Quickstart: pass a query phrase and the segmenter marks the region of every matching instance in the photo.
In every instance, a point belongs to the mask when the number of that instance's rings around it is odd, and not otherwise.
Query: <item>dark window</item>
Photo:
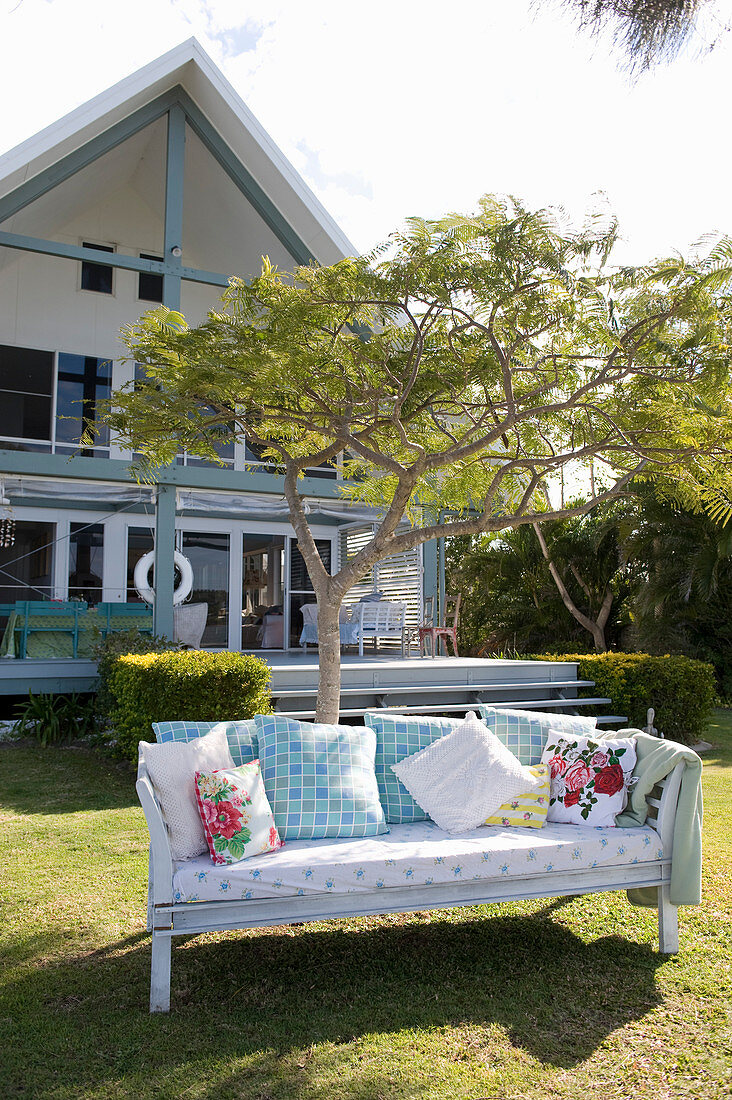
[[[25,439],[50,440],[53,381],[53,353],[43,351],[0,345],[0,436]]]
[[[102,600],[103,553],[104,529],[100,523],[92,526],[71,523],[69,569],[69,597],[81,599],[93,607]]]
[[[95,423],[98,401],[110,396],[112,362],[108,360],[65,353],[60,353],[58,359],[56,444],[78,444],[84,431]],[[105,427],[95,439],[100,446],[106,446],[108,442],[108,431]],[[92,448],[84,448],[82,453],[89,455],[94,453]],[[56,447],[63,453],[65,447]]]
[[[314,588],[306,567],[304,559],[294,538],[291,545],[290,580],[291,591],[314,592]],[[330,540],[315,539],[315,543],[317,551],[327,571],[331,573],[331,561],[332,545]]]
[[[43,522],[16,521],[13,545],[0,549],[0,603],[13,603],[19,600],[38,601],[53,596],[53,560],[55,524]]]
[[[141,300],[159,303],[163,302],[163,276],[159,274],[140,272],[138,279],[138,298]],[[158,261],[162,262],[163,257],[156,255],[140,253],[140,258],[145,260]]]
[[[130,527],[128,531],[127,562],[127,602],[141,602],[134,585],[134,571],[138,561],[145,554],[154,549],[154,538],[150,528]],[[154,585],[154,571],[150,570],[149,577]]]
[[[295,539],[291,539],[290,548],[290,635],[289,642],[290,646],[298,646],[303,621],[300,611],[302,605],[315,602],[313,585],[303,558]],[[319,555],[328,573],[331,572],[332,545],[330,540],[315,539],[315,544]]]
[[[89,261],[82,261],[81,278],[81,289],[107,294],[113,294],[113,269],[110,265],[94,263]],[[85,241],[82,247],[109,253],[113,253],[115,249],[111,246],[90,243]]]

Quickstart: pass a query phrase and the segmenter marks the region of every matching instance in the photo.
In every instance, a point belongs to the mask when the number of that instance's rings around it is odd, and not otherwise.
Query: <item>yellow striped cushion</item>
[[[536,828],[541,828],[545,824],[550,798],[550,778],[547,764],[539,764],[528,767],[532,774],[542,780],[542,785],[538,790],[522,794],[502,805],[497,809],[495,814],[485,821],[485,825],[512,826],[520,826]]]

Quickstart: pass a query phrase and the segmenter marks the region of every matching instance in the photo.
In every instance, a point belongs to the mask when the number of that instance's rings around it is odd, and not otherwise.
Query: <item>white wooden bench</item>
[[[372,638],[377,645],[378,639],[393,638],[400,638],[402,658],[405,656],[405,621],[406,607],[405,602],[380,600],[360,603],[353,608],[350,619],[354,639],[358,642],[360,657],[364,652],[364,641]]]
[[[664,953],[678,952],[677,907],[670,902],[669,888],[673,853],[673,830],[684,764],[679,764],[657,788],[649,802],[647,822],[659,834],[663,857],[642,862],[573,871],[555,871],[473,880],[398,887],[344,894],[321,893],[250,900],[192,901],[175,902],[173,892],[174,868],[166,825],[143,761],[138,768],[137,790],[150,833],[148,928],[152,933],[150,1012],[169,1012],[172,936],[290,924],[334,918],[429,910],[450,907],[648,887],[658,888],[659,950]]]

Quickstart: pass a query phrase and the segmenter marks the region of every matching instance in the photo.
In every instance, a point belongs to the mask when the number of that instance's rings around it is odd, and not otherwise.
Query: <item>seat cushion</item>
[[[265,789],[273,811],[277,828],[283,840],[332,837],[364,837],[387,831],[374,771],[376,735],[368,728],[303,722],[277,715],[256,716],[260,761]]]
[[[548,824],[540,830],[483,826],[453,838],[430,821],[394,826],[388,834],[362,839],[327,839],[289,842],[280,850],[227,867],[213,866],[208,855],[175,866],[173,880],[175,902],[270,898],[319,894],[348,894],[408,886],[420,886],[529,875],[651,862],[664,857],[659,835],[650,827],[602,829],[585,826]]]

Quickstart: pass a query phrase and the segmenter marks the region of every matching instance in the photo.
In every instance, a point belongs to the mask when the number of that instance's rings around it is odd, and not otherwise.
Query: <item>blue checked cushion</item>
[[[463,719],[385,714],[378,712],[367,712],[364,716],[365,725],[376,733],[375,773],[386,821],[395,824],[426,820],[428,816],[411,795],[392,770],[391,766],[427,747],[462,724]]]
[[[256,716],[260,764],[265,788],[280,836],[284,840],[371,836],[388,832],[374,772],[376,734],[364,727],[303,722],[277,715]]]
[[[506,747],[526,766],[532,766],[541,762],[542,754],[550,729],[559,732],[586,736],[596,728],[597,719],[592,717],[528,711],[529,710],[496,708],[482,704],[477,709],[484,720]]]
[[[206,734],[214,728],[225,727],[230,753],[236,767],[257,759],[258,749],[255,719],[224,722],[188,722],[182,721],[153,723],[153,730],[158,743],[173,741],[189,742]]]

